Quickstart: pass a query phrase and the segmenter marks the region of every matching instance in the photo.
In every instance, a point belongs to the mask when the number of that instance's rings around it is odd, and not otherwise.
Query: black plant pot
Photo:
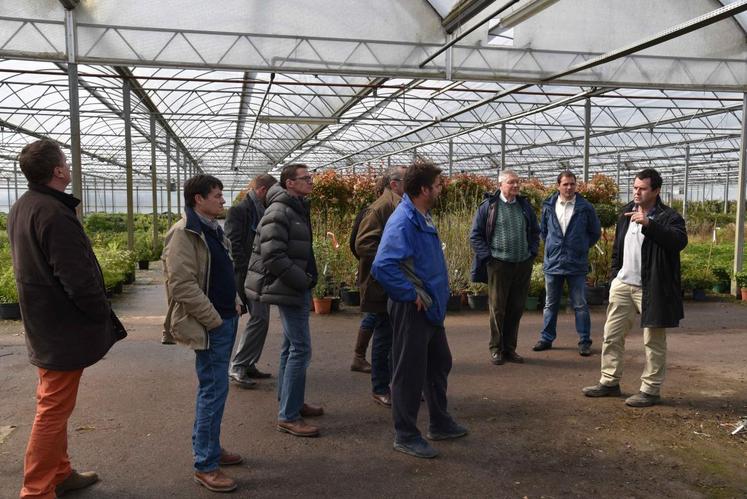
[[[462,310],[462,298],[460,293],[456,295],[450,295],[447,304],[447,311],[457,312]]]
[[[123,292],[123,284],[124,283],[120,282],[113,287],[112,292],[115,294],[119,294]]]
[[[704,289],[693,289],[692,292],[692,297],[694,301],[706,301],[707,299],[706,293]]]
[[[18,303],[4,303],[0,305],[0,319],[7,320],[21,320],[21,315],[20,308]]]
[[[589,286],[587,285],[585,290],[587,305],[603,305],[606,297],[606,286]]]
[[[483,311],[488,310],[488,295],[473,295],[469,294],[468,297],[468,302],[469,306],[472,310],[476,310]]]
[[[340,305],[341,299],[338,297],[333,297],[331,303],[331,309],[330,307],[331,312],[336,312],[340,310]]]
[[[138,261],[138,266],[140,270],[148,270],[149,268],[149,261],[147,260],[142,260]]]
[[[360,293],[358,290],[350,289],[341,289],[341,297],[342,301],[345,305],[352,306],[360,306]]]
[[[131,284],[135,282],[135,273],[133,272],[129,272],[125,274],[125,278],[124,283],[127,284]]]

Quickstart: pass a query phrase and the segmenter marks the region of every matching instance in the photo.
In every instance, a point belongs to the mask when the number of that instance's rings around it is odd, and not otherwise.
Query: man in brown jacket
[[[99,480],[95,472],[78,472],[72,469],[67,453],[67,423],[74,407],[83,370],[101,360],[114,343],[126,336],[126,332],[114,314],[106,297],[103,277],[89,240],[74,210],[81,201],[64,192],[71,179],[71,172],[60,146],[49,140],[39,140],[24,147],[19,157],[20,168],[28,181],[29,190],[13,204],[8,219],[8,231],[15,275],[30,362],[38,368],[37,407],[24,462],[24,478],[20,498],[54,498],[68,491],[87,487]]]
[[[359,258],[359,274],[362,311],[376,314],[371,355],[372,398],[376,403],[385,407],[391,407],[390,383],[391,375],[392,330],[387,311],[387,296],[384,290],[371,274],[371,268],[387,221],[401,200],[404,192],[404,175],[407,168],[398,166],[387,170],[384,177],[385,189],[379,198],[371,204],[360,224],[356,239],[355,248]]]

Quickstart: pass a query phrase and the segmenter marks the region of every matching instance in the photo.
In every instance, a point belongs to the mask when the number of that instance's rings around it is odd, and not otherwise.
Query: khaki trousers
[[[628,285],[616,278],[611,283],[602,349],[601,364],[601,376],[600,383],[609,386],[619,384],[623,373],[625,342],[626,335],[632,328],[637,314],[641,314],[642,288]],[[643,328],[645,360],[645,366],[641,379],[640,391],[653,395],[659,395],[661,385],[665,375],[666,349],[666,328]]]

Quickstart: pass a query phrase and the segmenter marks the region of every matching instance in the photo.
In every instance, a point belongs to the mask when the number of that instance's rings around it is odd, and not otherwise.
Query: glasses
[[[398,182],[404,180],[401,178],[390,178],[390,181],[396,181]]]
[[[306,176],[296,177],[290,180],[299,181],[311,182],[313,177],[311,176],[313,175],[304,175]]]

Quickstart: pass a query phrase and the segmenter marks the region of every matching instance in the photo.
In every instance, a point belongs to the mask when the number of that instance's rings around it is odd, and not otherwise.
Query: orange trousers
[[[50,499],[55,497],[55,487],[70,475],[72,470],[67,453],[67,428],[68,420],[75,406],[79,384],[83,370],[65,371],[56,371],[38,368],[39,381],[36,394],[37,402],[36,413],[25,455],[23,487],[20,494],[20,498],[35,498]]]

